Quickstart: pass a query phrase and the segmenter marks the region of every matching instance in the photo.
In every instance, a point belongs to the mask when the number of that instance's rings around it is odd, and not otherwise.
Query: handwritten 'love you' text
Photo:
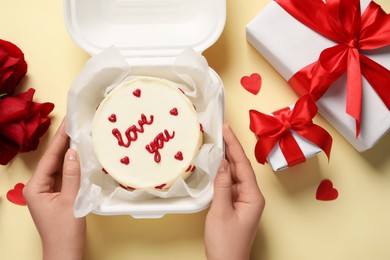
[[[159,163],[161,160],[161,155],[159,151],[159,149],[163,148],[164,147],[164,143],[169,141],[169,140],[174,138],[175,134],[174,130],[171,135],[168,131],[168,130],[165,129],[164,132],[159,133],[150,144],[146,145],[146,149],[149,153],[154,154],[154,158],[155,162]]]
[[[143,133],[144,131],[144,125],[150,125],[152,124],[154,120],[154,116],[152,115],[148,118],[143,114],[141,114],[141,118],[138,122],[138,126],[134,125],[130,126],[125,132],[125,136],[127,140],[127,142],[124,141],[123,138],[122,134],[119,129],[115,128],[112,131],[112,133],[118,141],[118,145],[121,146],[126,147],[126,148],[130,147],[132,141],[136,141],[138,138],[138,133]]]

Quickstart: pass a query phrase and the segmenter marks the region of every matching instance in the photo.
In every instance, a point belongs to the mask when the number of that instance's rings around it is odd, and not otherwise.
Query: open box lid
[[[65,23],[68,31],[73,40],[83,49],[93,56],[109,46],[114,46],[128,59],[134,58],[173,57],[178,55],[184,48],[189,47],[200,53],[215,43],[222,33],[226,19],[226,0],[64,0]]]

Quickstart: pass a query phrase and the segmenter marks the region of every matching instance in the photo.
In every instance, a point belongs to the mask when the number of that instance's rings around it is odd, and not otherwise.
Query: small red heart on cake
[[[162,189],[168,184],[161,184],[163,185],[156,186],[155,189]]]
[[[170,110],[170,114],[174,116],[177,116],[178,115],[178,111],[177,108],[172,108],[174,109]]]
[[[25,186],[23,183],[17,183],[14,187],[14,189],[9,190],[6,195],[7,199],[11,202],[15,204],[25,206],[26,204],[26,202],[22,193],[23,190]]]
[[[176,160],[182,161],[183,160],[183,156],[182,152],[179,151],[179,153],[178,151],[174,157]]]
[[[193,172],[196,168],[196,166],[194,165],[190,165],[185,172]]]
[[[140,97],[141,95],[141,90],[139,89],[135,89],[137,90],[133,91],[133,95],[136,97]]]
[[[117,120],[116,115],[114,114],[112,114],[108,119],[110,122],[115,123]]]
[[[255,95],[259,93],[260,89],[261,89],[262,79],[260,75],[256,73],[254,73],[249,76],[246,76],[242,77],[240,82],[243,87],[249,92]]]
[[[120,187],[126,190],[132,191],[136,190],[136,189],[130,186],[125,186],[119,183],[118,183]]]
[[[319,185],[317,189],[316,195],[316,199],[318,200],[325,201],[329,201],[337,199],[338,195],[338,190],[333,187],[333,183],[329,180],[325,179]]]
[[[129,157],[126,156],[120,160],[121,163],[127,165],[131,162],[130,161]]]

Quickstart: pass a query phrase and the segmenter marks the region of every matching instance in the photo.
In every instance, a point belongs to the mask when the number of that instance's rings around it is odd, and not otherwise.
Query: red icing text
[[[111,133],[115,136],[118,141],[118,145],[121,146],[126,147],[126,148],[130,147],[132,141],[136,141],[138,138],[138,133],[143,133],[144,131],[144,125],[150,125],[153,123],[154,117],[155,116],[151,115],[149,121],[147,118],[143,113],[140,120],[138,120],[138,127],[135,125],[130,126],[126,131],[125,134],[127,140],[126,144],[123,139],[122,134],[119,130],[120,129],[114,128]]]
[[[174,138],[175,134],[174,130],[171,135],[168,131],[169,130],[164,130],[164,132],[159,133],[151,143],[145,147],[147,151],[154,155],[154,159],[157,163],[161,161],[161,155],[159,151],[159,149],[163,148],[164,147],[164,143],[169,141],[169,140]]]

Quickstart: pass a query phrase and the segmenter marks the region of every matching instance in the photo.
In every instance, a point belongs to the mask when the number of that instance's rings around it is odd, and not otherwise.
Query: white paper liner
[[[94,152],[91,135],[93,118],[97,107],[107,93],[119,83],[128,77],[143,76],[132,74],[138,70],[131,67],[117,49],[112,47],[104,50],[101,54],[94,56],[88,61],[68,92],[67,111],[67,132],[71,140],[71,147],[78,151],[81,165],[81,178],[80,189],[74,205],[74,214],[78,217],[84,216],[103,205],[122,205],[127,202],[148,200],[156,197],[165,198],[186,197],[197,198],[208,192],[214,178],[223,154],[221,142],[222,137],[221,128],[223,113],[220,108],[222,87],[213,86],[210,76],[210,70],[205,58],[191,49],[186,49],[176,59],[171,68],[171,73],[176,76],[175,84],[179,84],[181,88],[196,107],[199,119],[203,126],[204,132],[204,143],[195,161],[196,169],[186,181],[181,178],[176,181],[169,190],[141,190],[129,191],[119,187],[117,182],[108,175],[102,172],[102,168]]]

